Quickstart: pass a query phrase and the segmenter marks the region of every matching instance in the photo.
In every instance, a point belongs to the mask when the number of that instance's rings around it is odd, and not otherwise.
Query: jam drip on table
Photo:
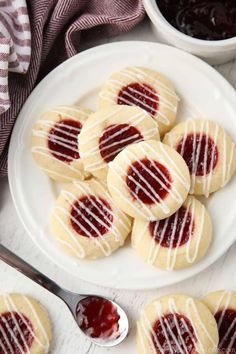
[[[98,338],[105,339],[112,338],[114,339],[119,337],[119,321],[120,317],[115,306],[108,300],[97,297],[88,297],[79,302],[77,309],[77,323],[84,333],[93,338]]]
[[[202,135],[198,133],[199,134],[188,134],[186,138],[184,137],[178,144],[177,148],[177,152],[181,154],[185,161],[189,169],[190,174],[194,174],[197,176],[203,176],[207,175],[212,171],[213,171],[217,164],[218,160],[218,149],[215,143],[211,137],[206,135]]]
[[[218,349],[224,353],[230,354],[231,353],[236,353],[236,311],[232,309],[227,309],[224,311],[220,311],[215,314],[215,318],[218,326],[219,338],[219,345]]]
[[[172,313],[161,317],[155,324],[153,328],[152,340],[155,347],[157,353],[170,354],[170,353],[179,354],[186,353],[190,354],[195,353],[195,348],[196,336],[193,328],[189,320],[184,316],[176,313],[172,314]],[[177,340],[178,346],[176,343]],[[162,350],[161,352],[160,347]]]
[[[112,225],[113,219],[113,215],[112,210],[110,204],[103,199],[92,195],[90,196],[85,196],[76,201],[73,205],[71,212],[71,219],[70,217],[71,224],[74,229],[79,235],[87,237],[100,237],[108,232]]]
[[[53,156],[58,159],[64,162],[69,163],[74,160],[80,158],[78,146],[78,136],[80,133],[82,126],[80,122],[70,119],[66,119],[56,123],[49,133],[48,146]]]
[[[171,25],[185,34],[199,39],[208,40],[221,40],[231,38],[236,36],[236,1],[234,0],[179,0],[156,0],[158,6],[162,14]]]
[[[131,83],[121,89],[118,95],[117,102],[117,104],[122,105],[137,106],[147,111],[151,116],[155,116],[158,110],[159,106],[159,98],[157,93],[154,88],[146,84],[135,83]]]
[[[182,206],[177,212],[168,218],[163,220],[150,222],[149,227],[150,232],[155,241],[163,247],[170,248],[174,248],[179,247],[187,243],[194,231],[194,224],[193,220],[192,215],[186,208]]]
[[[126,179],[126,183],[132,195],[135,199],[140,201],[146,204],[153,204],[160,201],[165,199],[168,194],[171,187],[171,177],[167,168],[158,162],[147,159],[141,159],[143,160],[136,161],[130,166],[128,170]]]
[[[13,311],[11,312],[6,312],[0,315],[0,340],[1,344],[0,349],[0,353],[5,353],[10,354],[14,351],[14,354],[22,354],[22,350],[25,354],[32,345],[34,338],[33,332],[33,328],[32,324],[29,319],[22,314],[18,314],[17,312]],[[6,350],[2,352],[2,347]]]
[[[99,140],[99,145],[100,153],[104,161],[108,163],[114,159],[120,151],[124,149],[126,146],[135,142],[143,141],[143,136],[137,128],[128,124],[119,124],[117,125],[112,125],[105,129],[102,135]]]

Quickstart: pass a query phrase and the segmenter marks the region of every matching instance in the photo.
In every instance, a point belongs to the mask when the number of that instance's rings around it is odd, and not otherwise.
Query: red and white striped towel
[[[20,73],[25,73],[28,69],[30,60],[31,48],[31,35],[28,14],[25,0],[4,0],[0,2],[0,114],[4,112],[9,108],[10,104],[8,89],[8,72],[10,71]]]
[[[0,115],[0,176],[7,175],[7,156],[10,133],[16,118],[24,102],[37,83],[51,70],[65,59],[78,53],[81,40],[84,44],[89,37],[96,38],[118,34],[123,31],[127,31],[134,27],[144,16],[144,10],[142,0],[27,0],[31,31],[31,60],[30,56],[30,31],[25,0],[0,0],[0,83],[0,112],[6,111]],[[12,73],[7,71],[17,71]],[[20,75],[17,73],[26,73]]]

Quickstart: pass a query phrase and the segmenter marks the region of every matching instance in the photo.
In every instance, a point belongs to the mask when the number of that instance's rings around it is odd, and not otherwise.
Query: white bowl
[[[221,64],[233,59],[236,58],[236,37],[224,40],[212,41],[204,40],[193,38],[179,31],[172,26],[164,17],[161,13],[157,5],[156,0],[143,0],[144,5],[147,13],[152,23],[153,30],[157,37],[161,42],[168,43],[198,56],[202,58],[211,64]]]

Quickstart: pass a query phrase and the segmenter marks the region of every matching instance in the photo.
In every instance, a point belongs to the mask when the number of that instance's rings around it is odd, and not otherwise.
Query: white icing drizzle
[[[113,213],[112,212],[113,219],[113,223],[115,219],[126,229],[127,233],[130,229],[127,224],[129,221],[129,219],[125,214],[123,215],[125,222],[120,218],[119,218]],[[111,197],[108,193],[106,189],[106,185],[105,182],[101,183],[101,184],[96,180],[94,180],[94,182],[98,187],[102,186],[103,188],[103,192],[105,196],[107,201],[112,205],[114,203]],[[85,184],[82,188],[82,186],[80,183],[76,182],[74,183],[78,190],[84,192],[84,189],[87,193],[87,194],[91,193],[90,190],[89,186]],[[120,240],[120,234],[115,226],[116,225],[113,225],[114,231],[118,236],[117,240]],[[111,213],[110,209],[106,209],[108,208],[104,205],[104,209],[108,212]],[[95,203],[94,206],[98,209],[96,210],[100,210],[96,205]],[[112,226],[112,221],[111,223],[109,219],[110,226]]]
[[[133,208],[134,208],[137,213],[143,218],[147,218],[147,213],[150,220],[153,219],[153,215],[149,208],[143,203],[138,199],[135,201],[138,203],[139,207],[136,206],[134,202],[121,193],[120,192],[119,188],[117,188],[113,183],[112,185],[111,183],[110,188],[114,190],[114,192],[118,194],[123,200],[126,203]],[[123,180],[119,173],[114,168],[114,171],[116,174],[119,180],[123,183]],[[146,212],[146,213],[144,212],[145,210]],[[132,192],[131,193],[132,195]]]
[[[45,339],[45,343],[46,342],[44,346],[45,348],[45,352],[47,352],[49,351],[50,341],[49,343],[49,338],[45,329],[42,323],[33,306],[29,299],[29,298],[24,295],[23,294],[23,298],[24,300],[27,304],[31,310],[32,313],[34,317],[36,322],[37,322],[38,327],[40,330]],[[36,336],[35,339],[42,347],[42,344]]]
[[[217,303],[216,302],[216,307],[214,313],[215,316],[219,310],[220,312],[221,310],[221,315],[217,324],[218,326],[218,330],[220,330],[226,311],[230,308],[230,303],[232,299],[233,296],[233,292],[229,291],[223,291],[221,295]],[[221,338],[220,342],[218,347],[220,348],[229,335],[233,327],[235,326],[236,322],[236,318],[234,318],[223,338]],[[226,354],[230,354],[232,351],[232,347],[236,338],[236,332],[235,332],[231,339],[229,346],[227,347],[225,352]]]
[[[174,354],[175,351],[171,344],[170,337],[174,342],[176,347],[177,347],[181,354],[188,354],[188,352],[181,330],[180,326],[177,320],[176,314],[181,315],[181,309],[178,309],[174,298],[170,297],[168,300],[168,308],[164,310],[160,301],[156,300],[153,304],[156,312],[156,320],[159,320],[163,332],[162,334],[165,338],[168,348],[169,354]],[[197,352],[200,354],[205,354],[202,339],[199,337],[196,324],[200,327],[204,334],[213,346],[215,349],[215,343],[208,330],[202,320],[198,309],[193,298],[186,298],[185,310],[183,315],[189,320],[194,331],[194,334],[191,333],[184,318],[180,319],[192,341],[197,347]],[[154,323],[149,320],[145,312],[144,311],[138,323],[138,333],[144,354],[150,353],[150,349],[155,354],[156,354],[156,347],[159,354],[163,354],[165,353],[153,328]],[[175,336],[165,316],[172,313],[178,334],[178,337]],[[145,343],[145,338],[149,344],[148,349]],[[184,349],[180,348],[182,344]],[[154,346],[153,340],[156,344]]]
[[[87,134],[90,136],[86,137],[86,144],[93,140],[97,140],[97,145],[94,147],[81,152],[81,156],[85,159],[89,157],[96,157],[95,162],[87,163],[85,168],[90,171],[94,171],[99,170],[104,167],[106,163],[101,155],[102,151],[123,143],[128,145],[130,141],[134,138],[139,137],[139,135],[136,136],[134,135],[128,138],[122,138],[122,136],[130,127],[134,127],[139,130],[139,131],[145,140],[150,140],[155,137],[158,133],[158,126],[155,124],[153,124],[153,128],[149,128],[141,132],[137,125],[144,123],[146,119],[150,119],[150,116],[144,111],[134,114],[124,121],[115,124],[111,123],[111,126],[105,127],[103,131],[98,130],[97,127],[102,123],[107,122],[109,123],[112,117],[119,114],[123,108],[119,107],[112,112],[113,113],[105,114],[102,119],[96,120],[93,124],[88,127],[84,127],[83,134]],[[99,143],[99,139],[105,130],[107,134],[109,131],[114,129],[114,125],[119,125],[122,124],[128,124],[128,127],[125,127],[114,133],[103,141],[103,145],[100,150]],[[119,148],[115,151],[103,157],[107,158],[116,154],[123,150],[123,148]],[[113,142],[112,143],[112,139],[119,137],[119,141]],[[144,139],[138,139],[134,142],[136,143]],[[82,144],[80,141],[80,147]],[[95,133],[93,134],[93,130]]]
[[[25,338],[24,332],[21,329],[18,323],[14,313],[17,313],[21,320],[24,324],[26,326],[27,330],[33,338],[33,341],[36,341],[39,346],[43,349],[46,354],[49,349],[49,338],[38,315],[37,314],[30,300],[25,296],[21,294],[22,301],[26,302],[32,317],[33,321],[29,318],[30,321],[33,326],[33,330],[23,316],[24,314],[18,308],[10,294],[4,294],[3,296],[4,302],[8,313],[10,311],[12,320],[23,343],[24,347],[20,343],[16,336],[16,333],[10,327],[5,318],[2,318],[6,328],[12,339],[14,343],[14,347],[9,340],[5,331],[0,324],[0,333],[6,342],[11,354],[15,354],[14,348],[15,346],[19,350],[21,354],[30,353],[30,349]],[[38,330],[43,336],[45,340],[45,343],[42,342],[38,336],[37,337],[34,328],[36,323],[38,327]],[[0,342],[0,346],[4,351],[4,353],[8,353],[4,347],[2,342]]]
[[[190,236],[188,241],[182,246],[185,247],[185,257],[188,263],[194,263],[198,255],[200,245],[203,235],[202,229],[203,230],[204,221],[205,209],[203,205],[201,205],[201,210],[200,217],[196,219],[195,209],[196,209],[196,198],[188,199],[184,206],[185,208],[185,212],[183,220],[179,234],[176,235],[177,231],[179,210],[174,214],[174,225],[171,236],[170,247],[168,247],[168,251],[166,259],[166,270],[174,270],[177,261],[179,245],[182,239],[184,230],[188,219],[188,213],[191,212],[191,222],[189,226],[189,232]],[[152,239],[147,259],[148,264],[154,264],[158,258],[162,246],[161,246],[167,227],[170,226],[170,218],[166,218],[161,233],[160,240],[157,244],[153,236]],[[143,229],[133,246],[137,248],[141,241],[145,233],[150,233],[149,228],[149,222],[146,222]],[[197,234],[198,236],[196,244],[193,255],[191,256],[192,249],[191,248],[192,243],[195,236],[193,233],[193,229],[194,223],[197,228]],[[176,236],[178,237],[178,241],[176,247],[172,249],[172,245]],[[154,235],[155,235],[159,225],[159,221],[156,221],[154,231]]]
[[[154,203],[158,202],[163,212],[168,213],[169,209],[168,208],[162,199],[152,186],[139,172],[138,169],[133,166],[132,165],[132,169],[138,177],[145,185],[147,187],[144,187],[135,179],[131,176],[129,176],[129,180],[133,182],[135,185],[137,187],[145,193],[153,202]],[[139,164],[142,169],[150,174],[151,177],[160,184],[162,188],[168,192],[169,192],[168,188],[166,187],[165,183],[162,182],[160,178],[159,178],[140,161]],[[156,165],[152,164],[153,168],[154,167],[157,174],[161,175],[167,183],[169,183],[168,179],[163,175],[161,171]],[[132,161],[126,156],[124,157],[128,165],[130,165],[130,161]],[[135,156],[131,153],[130,151],[130,156]],[[122,172],[122,168],[119,167]],[[151,162],[152,163],[152,160],[150,160]],[[134,195],[135,197],[135,192]]]
[[[79,202],[80,196],[79,198],[73,193],[65,190],[61,192],[61,195],[80,216],[85,222],[99,237],[93,237],[83,224],[79,220],[72,217],[70,212],[65,207],[57,206],[56,207],[53,215],[68,235],[72,242],[68,242],[64,240],[59,240],[59,242],[65,245],[74,251],[79,258],[84,258],[86,255],[86,251],[81,242],[81,238],[75,235],[76,231],[72,231],[70,224],[67,225],[59,216],[60,213],[66,215],[68,219],[72,218],[74,223],[78,225],[92,242],[107,256],[111,254],[112,250],[108,240],[106,238],[106,234],[102,235],[93,223],[81,213],[79,209],[75,207],[74,203]],[[104,227],[109,229],[107,234],[111,234],[114,236],[114,240],[121,245],[124,243],[121,231],[117,225],[119,225],[128,232],[129,230],[129,220],[127,216],[123,215],[123,219],[118,217],[115,213],[104,205],[101,210],[91,197],[92,195],[98,203],[100,203],[100,199],[93,191],[89,185],[85,183],[82,184],[74,180],[73,184],[77,187],[78,191],[88,198],[94,208],[99,211],[99,214],[102,214],[102,218],[94,213],[88,208],[84,207],[84,203],[82,206],[86,213]],[[105,188],[105,184],[100,183],[94,180],[102,190],[104,196],[108,202],[112,205],[113,203]],[[114,217],[112,222],[102,210],[106,211]],[[71,245],[76,244],[78,251]]]
[[[32,153],[38,154],[56,161],[62,165],[65,166],[72,171],[78,173],[78,170],[71,164],[58,159],[52,155],[47,147],[41,146],[36,147],[36,146],[31,149]],[[43,168],[42,169],[49,172],[53,174],[59,174],[54,171],[55,170]],[[67,155],[57,152],[58,157],[59,155],[63,157],[68,157]],[[62,175],[63,177],[67,178],[69,177],[63,174]]]
[[[60,124],[62,127],[62,128],[54,128],[55,131],[59,131],[68,136],[68,139],[66,139],[62,137],[58,137],[53,134],[49,133],[45,131],[41,131],[33,130],[34,137],[35,136],[37,136],[41,138],[48,139],[48,141],[50,141],[56,143],[56,144],[66,148],[67,149],[72,152],[78,152],[78,151],[77,147],[72,147],[75,146],[71,144],[71,142],[70,138],[77,138],[77,135],[73,134],[71,134],[63,130],[63,128],[64,125]],[[54,156],[55,155],[62,156],[66,157],[68,155],[64,155],[55,151],[53,151]],[[78,130],[78,135],[79,133],[80,129],[75,129]]]
[[[138,181],[131,176],[129,177],[138,189],[142,190],[145,195],[151,199],[155,203],[159,202],[159,206],[164,213],[167,214],[171,211],[167,204],[156,192],[152,186],[133,165],[132,167],[133,170],[146,187],[142,186]],[[128,149],[124,158],[128,166],[132,165],[133,161],[138,161],[143,170],[149,173],[152,177],[155,180],[161,185],[178,204],[184,203],[184,199],[172,183],[169,190],[164,183],[151,171],[141,162],[140,163],[141,158],[139,159]],[[171,157],[165,152],[164,146],[160,145],[161,146],[161,150],[167,160],[163,161],[157,158],[158,162],[166,164],[168,163],[168,170],[170,171],[170,175],[179,180],[180,184],[188,191],[189,186],[181,171]],[[133,191],[129,190],[129,193],[134,197],[136,203],[133,202],[132,207],[140,214],[147,219],[147,214],[148,213],[151,219],[153,219],[153,215],[147,205],[137,198]],[[122,176],[126,176],[127,173],[125,169],[113,160],[110,164],[112,167],[112,169],[118,178],[124,183]],[[146,156],[148,149],[155,153],[155,149],[151,147],[151,145],[145,142],[140,143],[136,146],[140,149],[141,156]],[[166,177],[153,161],[155,159],[150,159],[146,157],[151,163],[157,174],[163,178],[166,183],[169,183],[169,181]],[[116,188],[112,183],[111,185],[110,185],[112,189],[116,190]],[[146,213],[142,213],[141,209],[145,209],[147,213]],[[128,198],[125,198],[125,201],[129,203]],[[141,207],[139,208],[137,207],[136,202]],[[119,192],[119,194],[123,199],[123,197]]]
[[[61,178],[64,180],[68,180],[66,181],[65,182],[69,181],[67,182],[71,182],[72,178],[68,176],[64,175],[66,174],[59,173],[50,169],[48,169],[44,167],[40,167],[42,171],[43,171],[47,174],[53,175]],[[77,173],[78,175],[78,171],[76,171]]]
[[[57,211],[65,214],[69,217],[70,217],[70,213],[63,208],[56,206],[54,211],[53,214],[54,217],[61,226],[66,232],[68,236],[69,236],[73,243],[75,243],[78,248],[78,250],[74,247],[70,244],[72,243],[61,239],[58,240],[61,244],[67,247],[73,251],[78,258],[84,258],[86,254],[84,249],[78,240],[78,239],[74,234],[67,224],[62,221],[61,217],[59,217]]]
[[[163,113],[163,111],[160,106],[169,111],[176,113],[177,109],[177,105],[172,103],[166,96],[160,95],[157,91],[156,93],[149,89],[145,84],[149,84],[150,81],[154,83],[154,85],[159,87],[165,94],[173,98],[177,101],[179,100],[177,96],[173,90],[172,90],[158,78],[154,78],[150,74],[146,72],[142,69],[137,67],[133,67],[132,70],[129,68],[124,69],[119,72],[120,76],[124,77],[125,80],[129,79],[131,83],[137,83],[152,95],[157,98],[153,98],[148,96],[132,88],[129,89],[130,92],[139,93],[137,94],[143,98],[140,100],[135,97],[135,101],[148,110],[151,109],[149,105],[145,103],[145,99],[149,98],[148,99],[159,104],[159,108],[156,114],[161,122],[166,125],[170,125],[170,121],[168,115]],[[114,104],[118,97],[113,90],[120,90],[125,86],[129,85],[129,83],[125,84],[124,81],[111,78],[106,83],[113,89],[110,91],[101,91],[100,98],[107,100]],[[134,105],[132,101],[134,97],[126,91],[125,92],[127,99],[119,97],[121,101],[122,99],[123,104],[130,105]]]
[[[195,214],[195,204],[192,207],[191,214],[192,212],[193,217],[191,221],[190,229],[192,233],[192,231],[194,222],[195,220],[196,226],[198,229],[198,233],[199,237],[198,237],[196,245],[192,258],[191,257],[191,249],[190,249],[192,237],[187,243],[186,257],[189,264],[194,263],[198,255],[201,241],[204,235],[203,233],[203,229],[205,216],[205,209],[203,205],[201,205],[201,216],[197,221],[196,218],[194,221]],[[195,202],[196,204],[196,201],[194,201]]]
[[[163,164],[167,164],[168,162],[168,165],[171,169],[172,173],[179,181],[182,186],[187,190],[189,189],[189,184],[186,180],[186,176],[183,174],[181,170],[176,163],[173,158],[171,158],[167,151],[165,149],[163,144],[159,146],[162,152],[165,156],[164,161],[163,159]],[[145,147],[147,147],[154,153],[155,153],[155,149],[150,145],[147,145],[146,141],[143,145],[143,148],[141,145],[140,148],[143,153],[145,151]]]
[[[160,144],[160,149],[163,154],[165,157],[163,161],[163,164],[167,164],[171,171],[171,175],[175,177],[186,190],[190,189],[189,188],[189,184],[186,179],[186,178],[178,166],[175,162],[173,158],[170,157],[170,156],[165,149],[163,144]],[[172,190],[176,194],[175,198],[177,202],[183,202],[183,199],[175,187],[172,184],[171,192]],[[145,142],[143,145],[139,145],[140,149],[144,154],[145,152],[145,147],[148,147],[155,154],[155,150],[151,145],[147,145]],[[162,160],[159,161],[162,162]],[[163,175],[162,172],[161,175]]]
[[[119,222],[124,228],[128,233],[130,231],[130,227],[128,226],[130,222],[130,218],[125,214],[116,206],[120,213],[121,211],[123,215],[123,219],[119,218],[115,215],[113,215],[114,218],[118,218],[117,219]],[[108,192],[107,189],[106,183],[104,181],[100,182],[96,181],[98,180],[94,180],[94,183],[98,186],[100,186],[100,183],[103,185],[104,191],[106,198],[106,199],[110,204],[114,203],[113,199],[112,198]],[[123,220],[124,218],[124,222]]]
[[[36,129],[32,129],[32,135],[39,138],[53,142],[73,152],[77,152],[78,150],[75,146],[71,144],[71,138],[76,138],[77,140],[77,135],[64,131],[63,126],[67,126],[62,123],[58,121],[47,119],[40,119],[36,122],[39,124],[46,127],[47,131]],[[42,156],[49,159],[54,161],[70,170],[73,174],[74,171],[77,175],[79,170],[72,165],[73,160],[66,162],[59,159],[55,156],[67,158],[69,157],[67,155],[56,151],[51,152],[48,146],[44,146],[36,145],[38,146],[33,146],[31,150],[33,154]],[[72,111],[76,112],[80,114],[83,120],[89,115],[83,111],[77,108],[71,107],[62,106],[56,109],[50,111],[62,116],[64,120],[69,119],[82,123],[79,119],[63,110],[63,108]],[[45,168],[41,168],[44,172],[58,176],[59,176],[65,179],[71,180],[71,178],[64,174],[59,173],[50,168]],[[63,133],[67,138],[63,137],[59,137],[49,133],[51,128],[54,128],[55,131]],[[80,129],[76,127],[72,127],[73,130],[80,132]],[[59,122],[60,126],[56,126]]]
[[[60,114],[66,115],[66,117],[76,120],[78,119],[74,117],[74,115],[67,113],[68,111],[69,110],[77,113],[82,117],[85,119],[87,118],[90,113],[89,111],[87,112],[83,110],[78,107],[72,106],[61,106],[56,109],[52,109],[51,112],[54,112]],[[63,113],[59,110],[62,109],[64,109]],[[66,113],[64,112],[67,111]]]
[[[184,151],[187,138],[189,134],[193,134],[193,151],[195,151],[195,157],[193,163],[193,172],[191,175],[191,183],[190,194],[194,193],[195,188],[200,182],[203,186],[203,193],[207,198],[210,193],[215,169],[217,168],[217,165],[213,168],[215,151],[218,147],[219,153],[218,157],[222,162],[222,172],[221,187],[223,187],[229,180],[231,176],[232,165],[235,151],[235,146],[233,142],[232,142],[230,150],[228,146],[226,133],[220,134],[220,127],[215,123],[213,130],[210,131],[210,122],[207,120],[203,120],[202,119],[200,129],[197,125],[199,121],[192,119],[188,119],[184,127],[184,132],[182,138],[182,145],[180,153],[182,156]],[[206,143],[204,153],[203,170],[206,174],[203,176],[196,176],[197,167],[199,163],[203,163],[199,160],[202,141],[204,135],[206,135]],[[208,155],[209,143],[209,137],[213,140],[214,144],[210,159]],[[171,146],[175,148],[174,138],[174,134],[169,133],[167,136]],[[207,164],[211,165],[210,166],[210,171],[207,175]],[[199,135],[198,144],[197,141],[197,135]],[[223,142],[219,141],[221,136],[222,141]]]

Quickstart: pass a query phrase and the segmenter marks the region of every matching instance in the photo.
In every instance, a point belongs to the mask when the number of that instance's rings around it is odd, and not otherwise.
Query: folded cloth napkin
[[[17,116],[24,102],[37,83],[58,64],[77,53],[81,42],[85,43],[90,38],[115,35],[133,28],[144,16],[144,9],[141,0],[28,0],[27,7],[24,0],[0,0],[0,176],[7,175],[7,153],[10,134]]]

